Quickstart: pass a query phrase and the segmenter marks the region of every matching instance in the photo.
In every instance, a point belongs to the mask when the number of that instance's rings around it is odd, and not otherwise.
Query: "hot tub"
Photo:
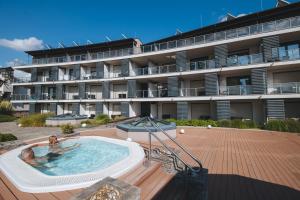
[[[20,191],[33,193],[50,192],[69,190],[87,187],[108,176],[116,178],[130,171],[142,162],[144,158],[144,152],[141,146],[138,143],[102,137],[94,136],[83,136],[61,142],[61,145],[67,147],[71,145],[78,144],[76,148],[67,152],[53,159],[49,159],[41,166],[33,166],[23,161],[20,157],[22,150],[27,148],[32,147],[35,157],[40,158],[48,154],[48,145],[40,147],[33,147],[29,145],[24,146],[8,152],[0,156],[0,169],[6,176]]]
[[[159,128],[154,125],[148,121],[148,117],[144,117],[136,121],[127,122],[123,123],[117,125],[117,135],[122,138],[127,139],[125,138],[130,138],[134,141],[143,142],[148,142],[149,140],[149,131],[150,131],[162,140],[166,140],[170,139],[162,132],[162,130],[166,132],[170,137],[175,138],[176,138],[176,124],[172,122],[162,121],[154,119],[151,119]],[[152,137],[152,140],[156,141],[156,137]]]
[[[52,117],[50,117],[46,119],[46,125],[51,126],[58,126],[67,124],[76,125],[80,125],[82,121],[84,121],[88,119],[88,116],[86,115],[81,115],[65,114],[61,114],[63,115],[59,115]]]

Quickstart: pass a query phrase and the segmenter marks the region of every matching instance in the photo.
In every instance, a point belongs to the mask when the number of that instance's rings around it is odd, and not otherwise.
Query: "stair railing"
[[[144,127],[149,133],[149,156],[151,159],[152,147],[152,140],[151,138],[152,136],[157,139],[158,142],[163,145],[163,147],[167,149],[175,158],[179,160],[183,163],[185,167],[185,171],[189,170],[196,173],[201,171],[203,167],[200,161],[194,156],[185,148],[181,145],[167,133],[159,126],[149,117],[146,117],[147,121],[151,123],[151,125],[157,128],[158,129],[174,143],[175,143],[177,147],[178,147],[188,155],[198,166],[198,168],[194,168],[183,160],[179,155],[175,152],[164,142],[154,133],[148,128],[144,125]]]

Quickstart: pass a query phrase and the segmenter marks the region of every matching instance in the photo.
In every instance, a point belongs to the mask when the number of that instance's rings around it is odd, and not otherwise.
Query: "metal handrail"
[[[188,167],[192,172],[199,172],[201,171],[203,167],[200,161],[195,157],[186,149],[175,140],[168,134],[159,126],[153,122],[153,121],[150,117],[146,117],[147,121],[148,121],[154,126],[157,128],[166,136],[173,142],[182,150],[188,155],[199,165],[199,169],[195,169],[188,164],[180,158],[180,156],[166,145],[159,137],[152,133],[152,131],[145,126],[143,127],[149,132],[149,136],[150,152],[150,158],[151,156],[151,151],[152,147],[151,138],[152,134],[168,151],[169,151],[178,159],[184,164],[186,169],[185,169],[186,171]]]

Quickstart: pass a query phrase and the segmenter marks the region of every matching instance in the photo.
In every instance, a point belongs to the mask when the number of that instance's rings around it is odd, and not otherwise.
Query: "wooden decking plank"
[[[53,196],[59,200],[67,200],[74,196],[74,195],[71,194],[71,193],[64,191],[60,192],[55,192],[51,193]]]
[[[16,196],[13,194],[11,190],[9,190],[9,189],[1,179],[0,180],[0,197],[1,197],[6,200],[17,200]]]
[[[5,176],[6,175],[3,175],[0,171],[0,176],[2,180],[5,184],[12,192],[17,199],[24,200],[33,200],[38,199],[35,196],[30,193],[28,193],[22,192],[15,187]]]
[[[37,198],[35,199],[42,200],[58,200],[58,198],[57,198],[50,193],[34,193],[36,194],[32,194]]]

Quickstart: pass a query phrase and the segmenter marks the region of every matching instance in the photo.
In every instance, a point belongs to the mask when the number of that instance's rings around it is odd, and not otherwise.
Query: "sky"
[[[54,48],[58,47],[58,42],[68,46],[72,45],[72,41],[81,44],[85,44],[89,40],[95,43],[106,41],[106,36],[113,40],[122,39],[122,34],[129,38],[131,37],[138,38],[145,43],[175,34],[177,28],[183,32],[216,23],[224,19],[228,12],[236,16],[253,13],[265,9],[273,8],[276,4],[276,0],[149,0],[145,1],[141,0],[25,0],[0,0],[0,66],[15,65],[29,62],[29,57],[23,51],[41,49],[47,44]],[[296,2],[300,0],[289,0],[289,2]]]

